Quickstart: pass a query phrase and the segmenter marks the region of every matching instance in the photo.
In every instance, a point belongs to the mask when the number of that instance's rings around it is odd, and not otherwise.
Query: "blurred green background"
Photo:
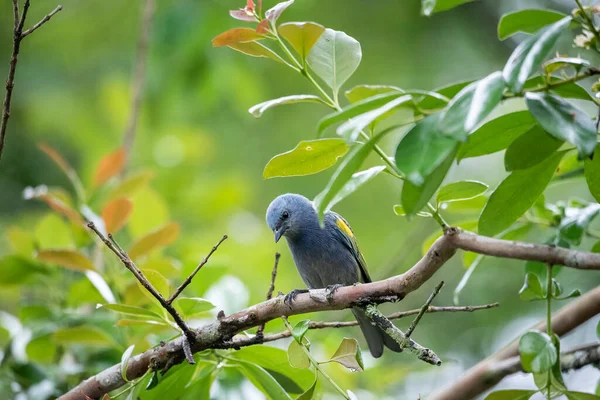
[[[313,198],[324,186],[333,170],[306,177],[262,180],[262,170],[270,158],[316,136],[316,122],[329,111],[320,105],[286,106],[269,111],[260,119],[254,119],[246,110],[254,104],[284,95],[313,92],[303,78],[269,60],[251,58],[226,48],[212,48],[211,39],[223,31],[242,24],[230,18],[227,11],[243,6],[239,0],[159,0],[151,35],[145,95],[129,172],[153,174],[150,183],[133,195],[134,211],[129,225],[118,237],[126,246],[142,234],[173,220],[183,228],[177,241],[153,259],[175,283],[188,274],[224,233],[230,236],[197,277],[187,295],[207,297],[228,313],[264,299],[276,250],[283,253],[275,290],[286,292],[303,286],[284,242],[274,244],[263,215],[270,201],[280,193],[295,192]],[[129,113],[131,79],[142,6],[138,1],[64,0],[61,13],[22,43],[6,147],[0,168],[0,257],[16,252],[7,234],[17,228],[48,248],[75,247],[80,239],[69,224],[55,217],[42,202],[23,200],[23,188],[43,184],[73,192],[63,173],[36,146],[43,142],[55,148],[73,165],[88,188],[101,157],[119,148]],[[405,88],[431,89],[465,79],[478,78],[502,67],[516,41],[498,42],[495,31],[499,16],[506,11],[538,5],[569,11],[562,2],[476,2],[430,18],[419,16],[419,1],[299,0],[283,14],[282,21],[314,21],[352,35],[362,44],[363,62],[344,89],[360,83],[390,84]],[[325,366],[342,387],[354,390],[362,398],[416,398],[459,376],[461,372],[512,339],[545,314],[542,303],[522,303],[516,295],[523,281],[523,263],[485,258],[461,294],[460,305],[500,302],[502,307],[482,312],[425,315],[414,335],[416,341],[435,350],[445,363],[440,369],[417,362],[407,354],[386,353],[376,361],[365,352],[367,371],[353,374],[337,364]],[[374,279],[381,279],[407,271],[420,257],[422,242],[437,230],[434,222],[423,219],[408,220],[394,215],[391,207],[399,202],[400,187],[384,174],[335,207],[354,228]],[[22,284],[5,283],[0,289],[0,310],[20,318],[26,328],[30,311],[41,305],[52,311],[44,326],[77,320],[97,321],[127,346],[126,328],[113,328],[115,317],[93,309],[102,298],[82,274],[70,273],[66,277],[52,270],[49,275],[33,276]],[[417,308],[441,279],[447,283],[434,305],[451,305],[453,291],[465,271],[458,255],[435,276],[427,285],[398,304],[381,307],[388,312]],[[72,383],[110,363],[108,356],[95,363],[67,351],[39,362],[50,375]],[[494,186],[505,175],[500,155],[467,160],[452,170],[447,180],[477,179]],[[360,337],[358,328],[309,332],[315,354],[330,356],[343,336]],[[6,76],[12,36],[12,13],[8,0],[0,6],[0,76]],[[261,398],[236,375],[221,382],[216,398]],[[547,199],[564,199],[565,193],[591,200],[583,182],[566,182],[548,190]],[[566,291],[576,286],[585,290],[598,284],[598,275],[562,270]],[[590,367],[566,378],[573,390],[592,391],[599,373]],[[33,1],[27,25],[31,25],[56,6],[54,0]],[[590,322],[566,339],[564,346],[594,340],[594,325]],[[516,375],[502,383],[506,387],[533,388],[530,377]],[[314,320],[351,320],[348,311],[306,316]],[[124,281],[130,279],[107,252],[106,263]],[[0,368],[0,380],[9,394],[13,372]],[[475,219],[476,214],[447,214],[452,224]],[[527,239],[543,243],[544,232],[531,231]],[[383,145],[390,152],[399,137],[389,137]],[[277,331],[282,325],[277,320],[267,326],[267,331]],[[107,282],[114,288],[124,286],[113,278]],[[29,273],[24,263],[21,270],[10,274]],[[398,325],[405,328],[410,321],[401,320]],[[286,342],[274,342],[272,346],[286,346]],[[34,349],[26,353],[35,360]],[[265,0],[265,9],[274,3]]]

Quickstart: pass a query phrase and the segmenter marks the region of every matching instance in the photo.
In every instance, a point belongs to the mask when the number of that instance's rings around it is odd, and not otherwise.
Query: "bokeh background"
[[[275,289],[284,292],[303,286],[284,241],[274,244],[263,215],[271,199],[284,192],[297,192],[311,198],[321,191],[334,169],[306,177],[262,180],[262,170],[271,157],[294,147],[300,140],[315,138],[317,121],[328,112],[323,106],[307,104],[280,107],[255,120],[247,111],[253,104],[283,95],[313,92],[304,79],[270,60],[252,58],[226,48],[212,48],[211,38],[241,23],[230,18],[227,10],[243,7],[242,0],[159,0],[151,35],[145,95],[129,171],[152,174],[149,184],[135,193],[133,218],[120,239],[127,245],[134,238],[171,220],[183,227],[178,240],[157,256],[174,282],[186,276],[224,233],[230,236],[191,285],[189,294],[208,298],[228,313],[264,299],[276,250],[283,253]],[[76,240],[67,223],[53,216],[45,204],[23,199],[23,188],[43,184],[72,191],[63,173],[36,147],[43,142],[55,148],[75,167],[87,187],[102,156],[119,148],[130,110],[131,80],[141,13],[140,1],[92,0],[64,0],[62,13],[22,43],[6,147],[0,167],[0,258],[15,252],[7,233],[16,227],[49,247],[74,247]],[[360,83],[391,84],[404,88],[431,89],[461,80],[483,76],[502,67],[520,37],[500,43],[496,36],[496,23],[503,12],[540,5],[569,12],[570,2],[480,1],[428,18],[419,15],[419,1],[299,0],[283,14],[282,21],[314,21],[349,34],[362,43],[363,62],[344,89]],[[418,342],[435,350],[445,362],[440,369],[416,362],[410,355],[388,353],[376,361],[365,352],[366,372],[352,373],[337,365],[325,366],[342,387],[354,390],[362,398],[414,399],[455,378],[465,369],[496,350],[544,316],[544,305],[519,301],[517,293],[523,282],[523,263],[485,258],[459,296],[460,305],[500,302],[502,307],[477,313],[426,314],[413,336]],[[400,185],[383,174],[335,207],[352,225],[375,280],[402,273],[419,259],[423,242],[437,230],[433,221],[394,216],[392,206],[399,203]],[[5,282],[0,289],[0,306],[4,320],[10,315],[23,319],[23,311],[42,304],[51,310],[56,323],[69,318],[101,319],[93,306],[103,299],[81,274],[72,273],[62,287],[55,285],[58,275],[35,277],[20,286]],[[451,305],[454,291],[465,270],[458,255],[420,290],[399,303],[382,307],[389,312],[419,307],[440,280],[447,282],[434,305]],[[447,179],[477,179],[494,186],[505,174],[500,154],[466,161],[453,168]],[[330,356],[343,336],[359,337],[358,328],[309,332],[315,354]],[[0,76],[6,76],[12,33],[11,2],[5,0],[0,6]],[[260,394],[235,374],[220,382],[216,398],[261,398]],[[563,270],[561,280],[568,290],[578,287],[585,291],[599,283],[598,274]],[[592,200],[583,183],[564,181],[548,190],[547,199],[565,199],[567,195]],[[600,373],[590,367],[566,377],[572,390],[593,391]],[[564,340],[564,347],[594,340],[597,320],[581,327]],[[54,0],[33,0],[28,26],[56,6]],[[531,377],[515,374],[500,385],[513,388],[534,388]],[[350,320],[350,312],[308,315],[313,320]],[[476,213],[446,213],[452,224],[476,219]],[[12,371],[0,367],[0,379],[10,397]],[[49,371],[66,362],[56,354],[40,363]],[[121,328],[113,328],[115,317],[105,315],[109,332],[123,340]],[[543,243],[546,233],[533,229],[527,239]],[[387,138],[384,147],[391,152],[398,136]],[[86,371],[101,370],[103,363],[85,365]],[[277,320],[266,327],[269,332],[283,328]],[[85,363],[72,353],[67,364]],[[504,109],[523,107],[518,103],[509,103]],[[565,41],[565,52],[576,51]],[[271,345],[285,347],[288,342],[275,342]],[[397,322],[404,329],[410,321]],[[26,264],[19,273],[28,274]],[[265,8],[275,2],[265,0]]]

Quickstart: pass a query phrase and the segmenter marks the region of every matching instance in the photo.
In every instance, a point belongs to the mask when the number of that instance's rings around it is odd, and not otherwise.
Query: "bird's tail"
[[[376,358],[380,357],[383,353],[384,345],[394,352],[401,352],[402,350],[397,342],[395,341],[381,329],[373,325],[370,319],[366,314],[364,310],[355,306],[352,311],[362,331],[368,345],[371,355]]]

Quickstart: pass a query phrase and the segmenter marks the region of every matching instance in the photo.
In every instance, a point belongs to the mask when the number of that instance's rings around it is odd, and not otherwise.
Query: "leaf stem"
[[[318,361],[314,359],[308,348],[306,347],[304,343],[299,343],[301,347],[318,373],[322,374],[322,375],[345,399],[350,400],[350,398],[346,392],[322,369]],[[281,316],[282,319],[286,327],[291,333],[293,329],[286,316]]]

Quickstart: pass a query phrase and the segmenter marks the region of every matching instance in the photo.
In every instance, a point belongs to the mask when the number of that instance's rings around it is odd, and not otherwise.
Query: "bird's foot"
[[[307,289],[294,289],[286,295],[284,299],[284,303],[291,307],[292,302],[293,302],[298,294],[307,293],[310,291]]]
[[[331,302],[333,300],[333,296],[336,291],[340,288],[344,286],[345,285],[339,284],[335,284],[333,285],[329,285],[325,288],[326,292],[326,298],[328,302]]]

